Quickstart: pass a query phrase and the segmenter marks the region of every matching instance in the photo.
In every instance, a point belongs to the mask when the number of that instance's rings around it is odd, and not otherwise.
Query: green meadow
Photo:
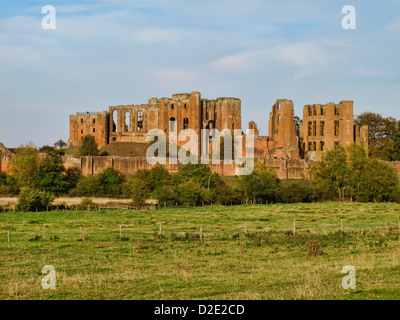
[[[400,205],[387,203],[378,204],[326,202],[328,203],[256,205],[175,208],[164,208],[157,210],[112,210],[24,213],[0,213],[0,299],[400,299],[400,237],[399,227]],[[56,289],[43,290],[41,269],[46,265],[54,266],[56,273]],[[342,268],[348,264],[356,268],[356,289],[342,289]],[[308,240],[317,240],[322,254],[310,256],[305,245]]]

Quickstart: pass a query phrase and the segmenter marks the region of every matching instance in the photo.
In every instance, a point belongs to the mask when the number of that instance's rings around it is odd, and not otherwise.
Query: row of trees
[[[391,117],[386,118],[378,114],[370,112],[366,112],[359,115],[355,118],[355,124],[360,126],[364,125],[368,125],[369,131],[369,157],[387,161],[400,161],[400,121],[398,122],[395,118]]]
[[[215,203],[224,204],[237,204],[245,202],[260,203],[277,203],[307,202],[322,200],[381,201],[399,201],[399,180],[395,168],[387,163],[367,156],[365,151],[361,146],[353,144],[346,149],[340,146],[323,154],[323,159],[312,167],[312,180],[282,181],[277,178],[275,170],[267,167],[261,162],[256,162],[252,175],[232,178],[228,184],[224,178],[212,172],[208,166],[200,164],[189,164],[184,166],[175,174],[171,174],[162,166],[156,166],[149,170],[140,170],[132,176],[125,176],[111,167],[96,176],[83,176],[78,169],[65,170],[62,159],[63,151],[48,149],[45,157],[40,158],[38,150],[30,146],[20,149],[12,161],[11,176],[0,172],[0,194],[19,194],[32,203],[42,203],[37,199],[45,199],[42,204],[49,203],[56,196],[65,195],[87,197],[110,197],[131,198],[136,206],[142,206],[148,198],[158,199],[161,205],[199,205]],[[25,209],[30,207],[26,204]]]

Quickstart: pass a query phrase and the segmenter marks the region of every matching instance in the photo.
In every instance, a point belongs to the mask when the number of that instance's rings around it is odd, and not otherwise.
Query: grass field
[[[0,299],[400,299],[400,249],[399,226],[400,204],[321,203],[284,205],[253,205],[218,207],[171,208],[149,211],[94,211],[30,213],[0,213]],[[43,290],[41,283],[42,279],[41,268],[50,264],[56,268],[57,281],[55,290]],[[344,276],[341,272],[345,264],[356,267],[356,290],[344,290],[340,284]],[[317,239],[322,247],[322,255],[310,258],[304,244],[310,239]],[[296,219],[296,235],[293,234],[293,219]],[[204,240],[200,242],[200,226]],[[344,232],[340,232],[342,218]],[[8,244],[7,229],[10,233],[10,240]],[[162,237],[158,236],[162,224]],[[82,240],[79,232],[82,225]]]

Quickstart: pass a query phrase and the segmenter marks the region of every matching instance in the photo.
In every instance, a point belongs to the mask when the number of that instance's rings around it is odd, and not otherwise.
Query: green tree
[[[92,135],[88,134],[83,139],[80,146],[79,151],[80,156],[97,156],[99,151],[98,148],[98,146],[96,142],[94,137]]]
[[[149,196],[149,190],[148,190],[146,182],[144,180],[136,178],[136,179],[132,180],[134,181],[131,191],[131,197],[134,205],[138,207],[139,208],[143,207],[145,205],[145,201]]]
[[[279,182],[280,182],[276,175],[275,169],[270,167],[266,167],[265,164],[258,160],[255,164],[254,171],[250,175],[242,176],[242,185],[244,192],[244,197],[251,201],[263,202],[273,202],[277,200],[277,190]]]
[[[152,189],[156,190],[157,189],[167,185],[171,185],[172,179],[171,175],[168,171],[164,166],[157,164],[159,165],[157,165],[150,169],[150,177],[152,181]]]
[[[187,181],[178,185],[177,190],[179,197],[180,203],[189,206],[198,205],[201,203],[202,199],[202,188],[196,182],[192,181]]]
[[[62,158],[63,152],[55,150],[48,152],[46,158],[42,161],[40,165],[36,176],[34,180],[34,186],[38,189],[43,191],[47,191],[58,196],[65,193],[69,190],[69,184],[66,177],[65,173],[65,169]]]
[[[299,138],[300,136],[300,127],[302,123],[302,118],[301,120],[298,116],[294,116],[295,128],[296,130],[296,134]]]
[[[164,203],[168,206],[172,206],[176,204],[178,201],[178,196],[173,187],[168,185],[160,187],[154,190],[154,197],[159,201],[159,205],[163,207]]]
[[[306,180],[300,180],[292,181],[289,180],[285,181],[281,181],[278,191],[280,201],[284,203],[301,203],[314,201],[316,197],[313,186],[311,182]]]
[[[221,177],[216,173],[212,173],[210,167],[204,164],[194,164],[190,163],[181,167],[178,173],[173,176],[173,181],[174,185],[178,185],[183,182],[192,181],[198,184],[200,187],[213,189],[222,182]]]
[[[395,168],[390,164],[374,159],[369,159],[365,169],[365,173],[360,184],[360,191],[358,201],[372,202],[394,201],[399,192],[399,179]]]
[[[44,211],[49,204],[54,200],[54,195],[46,191],[43,191],[32,188],[26,187],[22,187],[19,194],[17,207],[25,211]]]
[[[67,168],[66,175],[67,179],[70,189],[76,188],[77,185],[79,180],[82,176],[82,174],[80,170],[76,168],[69,168],[68,170]]]
[[[26,146],[18,149],[16,155],[12,158],[11,165],[11,173],[14,177],[16,181],[17,187],[19,190],[23,187],[29,187],[33,186],[34,181],[37,175],[40,164],[39,151],[31,145]]]
[[[369,155],[375,158],[383,160],[391,160],[393,151],[393,144],[394,136],[396,132],[396,120],[392,117],[385,118],[378,114],[370,112],[366,112],[357,116],[355,120],[355,124],[359,126],[368,125],[369,133]]]
[[[312,174],[314,182],[319,190],[321,191],[324,198],[329,198],[336,197],[344,201],[346,188],[348,185],[348,181],[350,177],[350,170],[348,165],[346,162],[346,150],[340,145],[324,153],[320,162],[315,164],[312,168]]]
[[[86,197],[93,197],[98,196],[101,194],[102,190],[100,183],[100,182],[97,176],[82,176],[79,180],[77,184],[76,190],[76,194],[77,196]]]
[[[396,131],[393,138],[393,148],[391,156],[391,160],[394,161],[400,161],[400,120],[398,123],[397,121]]]
[[[0,171],[0,186],[2,186],[6,185],[7,180],[7,176],[5,172]]]
[[[122,192],[122,185],[125,180],[125,177],[118,171],[112,168],[107,168],[101,173],[97,176],[98,181],[100,185],[100,188],[101,196],[120,196]]]

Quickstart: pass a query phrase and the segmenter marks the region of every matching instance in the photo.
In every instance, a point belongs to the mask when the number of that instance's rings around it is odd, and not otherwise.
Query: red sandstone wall
[[[131,175],[141,169],[149,169],[153,167],[153,165],[149,164],[145,157],[89,157],[82,157],[64,156],[64,164],[66,168],[77,168],[85,175],[95,175],[100,173],[107,168],[113,168],[121,172],[121,173]],[[307,161],[294,159],[287,160],[283,159],[264,159],[265,166],[274,167],[277,173],[278,178],[283,179],[295,179],[310,178],[310,165]],[[237,174],[238,167],[234,164],[219,164],[221,165],[209,164],[210,167],[213,172],[226,176],[233,176]],[[176,173],[182,165],[178,164],[167,164],[166,167],[170,173]]]

